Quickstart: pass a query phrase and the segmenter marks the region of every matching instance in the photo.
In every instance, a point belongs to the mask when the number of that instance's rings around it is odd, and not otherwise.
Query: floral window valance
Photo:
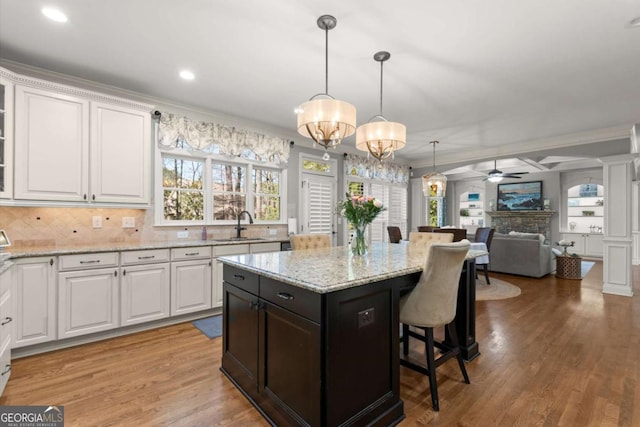
[[[254,159],[260,161],[281,164],[286,164],[289,158],[290,148],[289,142],[285,139],[220,124],[193,120],[187,117],[179,117],[173,114],[162,112],[159,121],[158,143],[161,147],[172,148],[189,146],[188,148],[224,155]]]
[[[408,184],[410,175],[409,166],[386,162],[380,164],[377,159],[364,157],[352,154],[346,154],[344,163],[346,175],[378,180],[401,184]]]

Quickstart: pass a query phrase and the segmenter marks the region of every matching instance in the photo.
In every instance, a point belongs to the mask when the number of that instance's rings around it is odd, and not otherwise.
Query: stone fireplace
[[[512,231],[543,234],[547,240],[551,237],[551,229],[550,225],[552,216],[557,212],[550,210],[542,210],[540,211],[487,211],[486,214],[490,216],[492,225],[496,232],[506,234]]]

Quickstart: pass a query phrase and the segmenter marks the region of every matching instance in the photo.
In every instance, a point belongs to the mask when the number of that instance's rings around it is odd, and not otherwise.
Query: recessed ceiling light
[[[48,18],[54,21],[63,23],[68,21],[68,19],[66,15],[61,11],[57,9],[45,7],[41,10],[44,15]]]
[[[636,17],[629,22],[629,26],[632,28],[639,28],[640,26],[640,17]]]
[[[186,80],[191,80],[195,79],[195,75],[190,71],[186,70],[181,70],[179,76],[180,74],[180,77]]]

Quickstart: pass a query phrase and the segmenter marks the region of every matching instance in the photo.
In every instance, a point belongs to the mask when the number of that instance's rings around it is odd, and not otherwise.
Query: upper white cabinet
[[[137,204],[150,204],[151,121],[150,114],[151,106],[52,83],[35,80],[15,85],[15,166],[14,199],[63,202]]]

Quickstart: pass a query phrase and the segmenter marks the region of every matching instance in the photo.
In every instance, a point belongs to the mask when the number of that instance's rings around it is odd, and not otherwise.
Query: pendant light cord
[[[381,66],[380,75],[380,109],[379,107],[380,114],[383,118],[383,65],[384,61],[380,61],[380,68]]]
[[[328,89],[328,35],[329,29],[325,27],[325,94],[327,95],[329,94]]]

